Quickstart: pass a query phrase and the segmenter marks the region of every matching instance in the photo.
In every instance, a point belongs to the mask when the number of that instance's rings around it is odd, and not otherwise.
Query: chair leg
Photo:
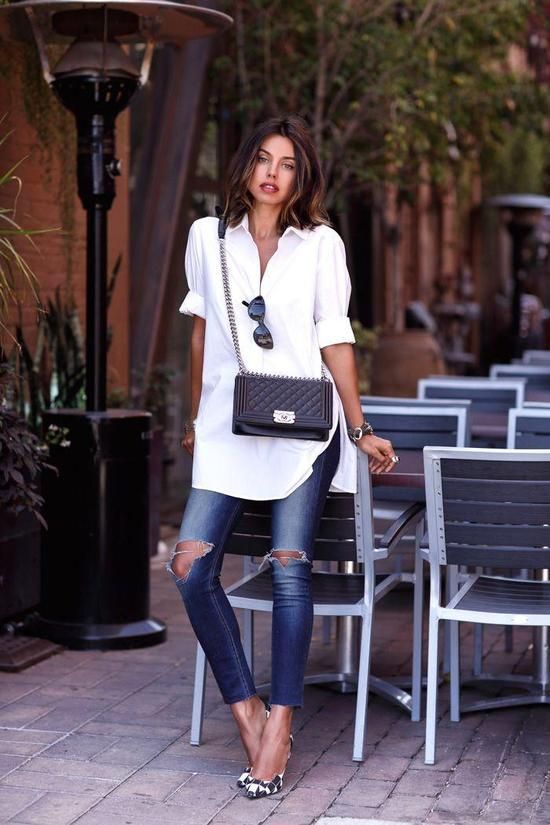
[[[331,645],[332,616],[324,616],[322,619],[322,641],[323,645]],[[331,561],[323,561],[321,564],[321,569],[325,572],[331,572]]]
[[[439,618],[430,611],[429,628],[428,653],[427,682],[426,721],[425,764],[435,764],[437,709],[438,675],[438,644]]]
[[[361,633],[359,667],[356,700],[356,709],[353,751],[353,761],[364,761],[364,746],[366,730],[366,724],[370,667],[372,623],[372,606],[363,617],[361,624]]]
[[[473,676],[480,676],[483,671],[483,662],[484,626],[479,624],[474,626],[473,645],[473,653],[472,670]],[[477,575],[483,575],[484,572],[490,573],[491,572],[489,568],[485,569],[478,566],[474,569]]]
[[[420,721],[421,715],[422,673],[422,649],[423,609],[424,581],[423,559],[417,549],[415,556],[413,610],[413,643],[412,666],[412,700],[411,719],[415,722]]]
[[[473,652],[472,671],[474,676],[480,676],[483,668],[482,660],[483,656],[483,646],[484,630],[483,625],[479,624],[474,625],[473,640],[474,647]]]
[[[449,623],[445,621],[443,628],[443,636],[442,675],[450,674],[450,660],[451,656],[450,651],[451,644]],[[445,592],[446,603],[448,604],[454,594],[452,591],[453,581],[451,571],[451,567],[448,567],[446,571]]]
[[[509,653],[513,652],[514,644],[513,627],[508,624],[505,628],[505,652]]]
[[[204,706],[206,675],[207,664],[204,652],[200,644],[197,644],[194,688],[193,695],[190,741],[191,745],[200,745],[202,737],[202,727],[204,715]]]
[[[254,678],[254,610],[244,610],[243,621],[243,648],[246,660],[251,674]]]
[[[459,622],[453,621],[448,623],[450,626],[450,718],[452,722],[460,722],[460,639],[459,634],[460,630],[460,626]]]
[[[325,616],[322,620],[322,643],[325,645],[330,645],[331,641],[331,616]]]

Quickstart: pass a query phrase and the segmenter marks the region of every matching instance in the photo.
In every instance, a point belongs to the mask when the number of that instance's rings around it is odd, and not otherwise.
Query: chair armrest
[[[377,549],[385,550],[390,553],[403,536],[411,527],[416,525],[425,515],[425,504],[422,502],[415,502],[397,518],[380,539]]]

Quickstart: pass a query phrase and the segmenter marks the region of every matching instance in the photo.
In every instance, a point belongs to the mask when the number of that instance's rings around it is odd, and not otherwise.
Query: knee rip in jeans
[[[214,544],[200,540],[182,540],[177,543],[172,553],[170,560],[166,566],[167,571],[173,574],[177,581],[186,581],[196,560],[205,556],[214,549]]]
[[[305,551],[297,550],[277,549],[273,549],[264,556],[260,569],[264,569],[267,564],[276,561],[285,569],[291,561],[297,561],[303,563],[310,564],[310,562]]]

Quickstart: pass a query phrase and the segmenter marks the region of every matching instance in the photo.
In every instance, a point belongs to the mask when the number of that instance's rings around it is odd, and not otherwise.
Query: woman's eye
[[[294,171],[295,168],[294,165],[290,164],[284,164],[284,168],[291,171]]]
[[[259,156],[258,158],[258,162],[263,163],[267,162],[268,160],[268,158],[264,156]]]

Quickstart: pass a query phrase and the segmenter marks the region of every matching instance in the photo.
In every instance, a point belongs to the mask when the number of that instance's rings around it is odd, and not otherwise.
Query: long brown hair
[[[317,152],[304,120],[295,114],[286,116],[272,118],[258,125],[242,143],[233,158],[228,171],[226,189],[227,194],[224,211],[228,225],[235,226],[254,205],[254,200],[248,189],[263,141],[271,135],[279,135],[288,138],[293,144],[295,150],[296,172],[294,188],[288,202],[283,205],[279,218],[279,230],[281,234],[289,225],[302,229],[330,223],[323,203],[324,193],[324,180]]]

